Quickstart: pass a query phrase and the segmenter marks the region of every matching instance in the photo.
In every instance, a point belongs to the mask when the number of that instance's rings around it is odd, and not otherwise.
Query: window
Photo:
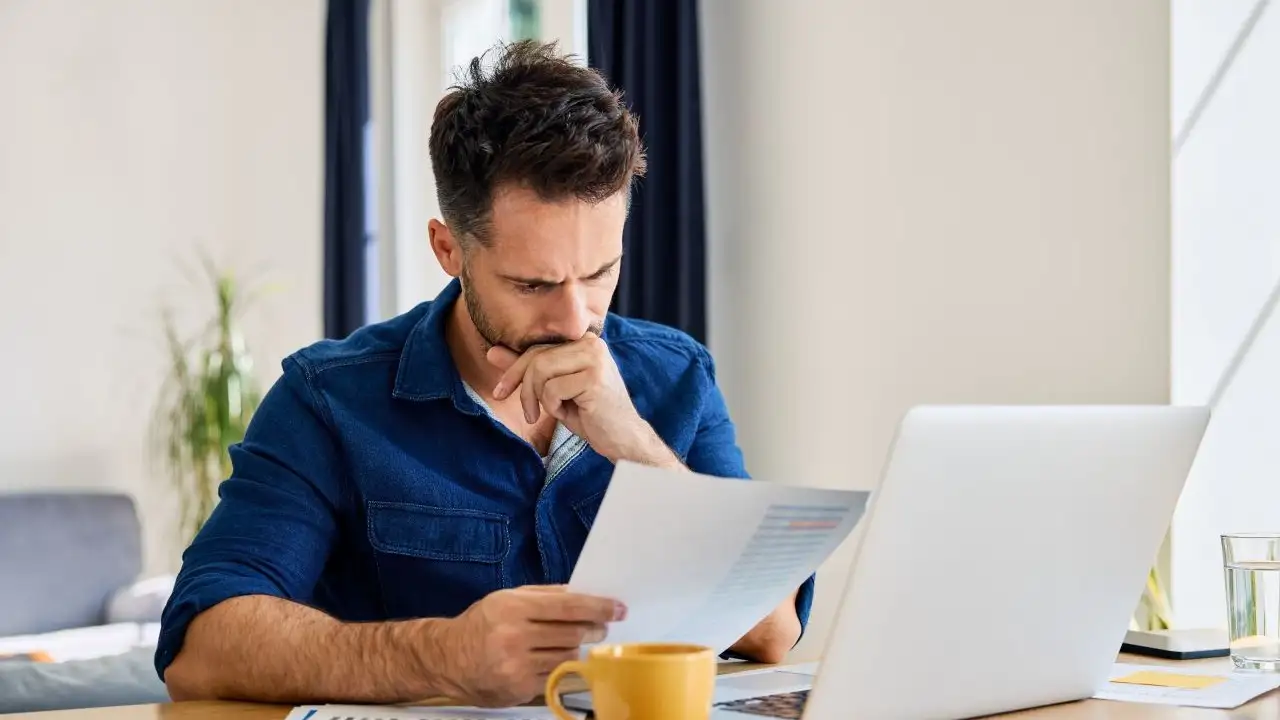
[[[1170,536],[1171,601],[1179,627],[1222,627],[1226,622],[1219,535],[1247,528],[1275,528],[1280,491],[1274,475],[1280,455],[1275,429],[1280,426],[1280,311],[1280,205],[1274,202],[1274,188],[1280,186],[1280,107],[1274,89],[1280,79],[1280,12],[1263,1],[1220,3],[1174,0],[1172,10],[1174,164],[1172,236],[1172,402],[1177,405],[1213,403],[1213,415],[1173,521]]]
[[[371,138],[367,179],[370,239],[366,278],[371,321],[389,318],[435,296],[450,279],[439,269],[427,243],[427,221],[439,215],[427,146],[431,119],[439,97],[455,82],[459,68],[501,41],[531,38],[557,41],[562,52],[574,54],[586,62],[586,0],[373,0],[370,32]]]
[[[541,37],[540,28],[540,7],[537,0],[509,0],[508,16],[509,20],[510,37],[515,40],[528,39],[533,39]]]

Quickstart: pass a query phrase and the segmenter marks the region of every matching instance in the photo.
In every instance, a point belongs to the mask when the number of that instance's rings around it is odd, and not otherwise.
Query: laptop
[[[1107,680],[1168,526],[1209,419],[1207,408],[1159,406],[972,407],[932,406],[913,408],[900,423],[882,478],[857,531],[861,536],[821,663],[722,676],[717,683],[714,716],[718,720],[757,718],[916,720],[967,718],[1090,698]],[[566,704],[588,710],[589,694],[566,697]]]

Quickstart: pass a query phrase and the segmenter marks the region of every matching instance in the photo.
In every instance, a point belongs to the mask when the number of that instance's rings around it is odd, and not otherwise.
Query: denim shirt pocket
[[[391,617],[454,617],[483,596],[509,585],[504,565],[510,549],[509,518],[501,514],[463,508],[450,508],[395,502],[369,501],[367,505],[368,540],[374,552],[385,609]]]

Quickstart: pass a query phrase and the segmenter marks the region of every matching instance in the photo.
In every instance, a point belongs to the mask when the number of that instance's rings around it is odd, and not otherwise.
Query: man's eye
[[[535,293],[540,290],[542,286],[520,283],[522,284],[517,284],[517,288],[520,293],[526,295],[530,295]]]

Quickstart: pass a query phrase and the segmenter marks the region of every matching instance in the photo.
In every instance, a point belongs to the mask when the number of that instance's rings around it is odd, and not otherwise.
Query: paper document
[[[1099,699],[1143,703],[1225,709],[1233,709],[1267,692],[1280,687],[1280,674],[1235,672],[1228,669],[1216,670],[1201,667],[1172,665],[1168,666],[1116,663],[1110,675],[1110,681],[1094,697]]]
[[[723,652],[797,589],[850,533],[864,512],[869,492],[802,488],[755,480],[727,479],[619,462],[568,586],[575,591],[619,599],[629,607],[627,620],[611,624],[606,642],[670,641],[696,643]]]
[[[462,720],[499,718],[509,720],[555,720],[556,716],[546,707],[524,707],[505,709],[489,709],[469,707],[411,707],[326,704],[294,707],[285,720]]]

